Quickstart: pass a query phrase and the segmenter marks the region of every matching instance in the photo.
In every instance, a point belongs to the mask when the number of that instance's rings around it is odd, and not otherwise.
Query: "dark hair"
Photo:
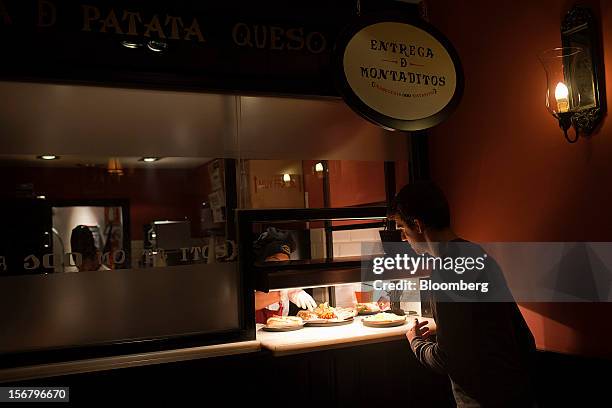
[[[73,229],[71,233],[70,243],[71,245],[71,252],[75,252],[80,253],[83,259],[92,259],[96,257],[97,249],[93,235],[91,231],[87,226],[83,225],[79,225]],[[73,259],[75,258],[73,254]]]
[[[253,247],[256,257],[257,262],[264,262],[266,258],[279,253],[283,253],[289,256],[296,248],[295,242],[290,232],[279,230],[273,227],[268,227],[266,231],[260,235],[258,239],[254,242]]]
[[[389,217],[398,216],[408,225],[412,225],[415,219],[421,220],[426,227],[430,227],[436,229],[442,229],[450,226],[450,213],[448,203],[444,194],[440,188],[434,183],[430,181],[419,181],[409,184],[403,187],[396,196],[389,207],[388,214]]]

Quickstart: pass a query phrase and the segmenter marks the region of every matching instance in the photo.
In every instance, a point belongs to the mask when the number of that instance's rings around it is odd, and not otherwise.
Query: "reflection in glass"
[[[337,207],[362,205],[384,202],[384,162],[326,161],[329,166],[324,178],[321,160],[243,160],[236,168],[234,160],[191,157],[167,157],[145,160],[148,156],[126,157],[57,155],[56,160],[40,160],[34,155],[0,155],[0,208],[5,216],[0,242],[0,275],[10,275],[99,271],[149,268],[236,261],[237,257],[232,210],[241,202],[243,208],[272,208]],[[341,244],[343,233],[332,231],[339,223],[312,222],[298,242],[312,241],[310,249],[298,248],[295,255],[302,259],[323,258],[332,253],[332,239],[335,256],[351,256],[350,244]],[[228,168],[241,176],[231,184],[233,173],[226,177]],[[324,185],[329,182],[329,202],[325,202]],[[407,173],[407,167],[398,167],[398,174]],[[399,187],[404,181],[398,177]],[[88,230],[92,237],[85,236]],[[242,194],[239,201],[237,191]]]
[[[0,208],[5,216],[0,242],[0,276],[68,272],[85,272],[172,266],[231,261],[236,259],[235,243],[226,234],[226,189],[224,177],[224,159],[166,157],[161,160],[145,160],[141,157],[90,157],[63,155],[52,161],[39,160],[35,155],[0,155]]]
[[[123,219],[123,203],[118,201],[115,205],[101,206],[52,206],[53,260],[53,266],[54,272],[66,272],[106,270],[129,268],[128,259],[130,252],[126,247],[129,240],[129,226]],[[126,203],[124,208],[128,208]]]

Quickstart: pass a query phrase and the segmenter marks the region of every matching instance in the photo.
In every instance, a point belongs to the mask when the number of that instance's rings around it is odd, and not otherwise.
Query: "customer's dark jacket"
[[[437,372],[448,374],[451,380],[453,391],[458,407],[533,407],[532,377],[535,346],[533,337],[508,289],[502,273],[496,261],[487,255],[484,259],[485,268],[481,271],[467,271],[459,275],[455,271],[438,270],[432,271],[431,282],[488,282],[488,292],[444,291],[431,291],[430,296],[433,315],[437,326],[436,341],[431,341],[416,337],[410,344],[417,359]],[[481,246],[461,240],[454,240],[441,247],[442,258],[483,257],[485,253]]]

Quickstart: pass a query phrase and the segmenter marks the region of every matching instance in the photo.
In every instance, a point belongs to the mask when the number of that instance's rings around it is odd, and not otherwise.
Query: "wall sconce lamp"
[[[323,179],[324,177],[326,162],[320,161],[322,162],[317,162],[313,167],[313,175],[318,179]]]
[[[546,106],[550,113],[557,119],[567,141],[574,144],[581,134],[589,136],[602,120],[606,110],[605,101],[605,87],[602,67],[599,31],[591,11],[587,8],[575,6],[566,15],[563,21],[561,31],[562,47],[550,49],[540,53],[539,58],[545,70],[547,83],[546,100]],[[570,127],[574,127],[576,135],[572,138],[568,135]]]

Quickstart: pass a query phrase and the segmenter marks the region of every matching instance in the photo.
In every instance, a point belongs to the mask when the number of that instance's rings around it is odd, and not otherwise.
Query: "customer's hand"
[[[426,320],[421,322],[416,318],[409,324],[409,328],[406,336],[410,343],[414,338],[419,337],[426,339],[431,334],[427,325],[429,323]]]
[[[301,289],[295,289],[287,291],[287,296],[290,301],[295,304],[302,309],[306,309],[310,310],[314,309],[317,305],[314,299],[307,293]]]

